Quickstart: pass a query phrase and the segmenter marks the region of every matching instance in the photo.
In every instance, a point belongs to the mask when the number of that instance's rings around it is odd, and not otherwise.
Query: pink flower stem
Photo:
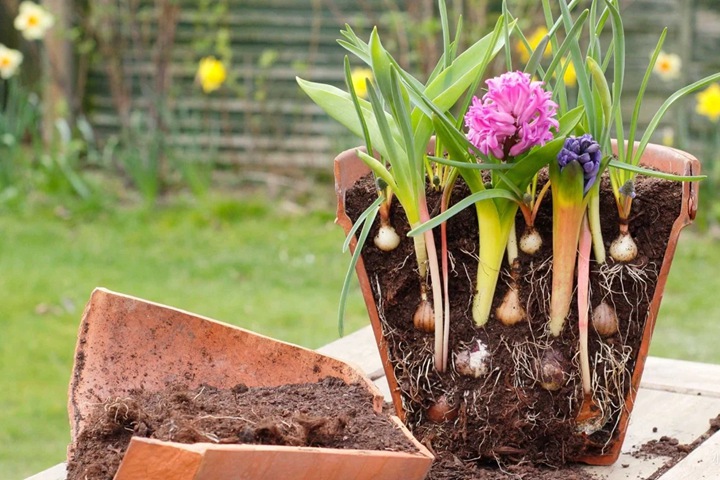
[[[582,384],[584,393],[586,396],[591,394],[591,377],[589,361],[588,339],[589,295],[589,271],[590,255],[592,244],[592,237],[588,222],[587,215],[583,217],[579,241],[578,264],[578,291],[579,345]]]
[[[436,247],[434,237],[431,229],[423,233],[425,241],[431,278],[431,282],[433,301],[433,308],[435,320],[435,341],[434,345],[435,353],[435,367],[438,372],[445,372],[447,365],[447,351],[444,342],[446,325],[444,325],[443,304],[442,289]],[[420,222],[424,223],[430,220],[430,217],[424,195],[419,200],[419,206]]]

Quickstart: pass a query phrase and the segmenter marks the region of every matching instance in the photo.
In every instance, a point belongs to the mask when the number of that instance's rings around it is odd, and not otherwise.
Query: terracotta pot
[[[314,382],[328,376],[338,377],[349,383],[362,383],[373,396],[373,409],[378,413],[382,410],[383,397],[372,382],[357,369],[341,361],[301,347],[282,342],[229,325],[172,308],[102,289],[95,289],[85,310],[79,332],[68,404],[72,442],[76,441],[94,405],[106,398],[126,396],[132,388],[159,392],[169,383],[181,380],[193,389],[203,383],[222,388],[230,388],[240,383],[253,387]],[[133,437],[115,479],[173,480],[232,479],[275,480],[281,478],[336,479],[357,478],[368,479],[425,478],[433,458],[427,449],[417,442],[397,418],[393,417],[410,441],[418,447],[416,453],[252,445],[181,444]]]
[[[572,460],[594,465],[609,465],[615,462],[620,454],[630,416],[640,382],[665,285],[677,243],[680,231],[695,219],[698,203],[698,184],[686,181],[682,188],[682,200],[681,211],[673,225],[659,274],[656,288],[651,301],[635,367],[632,376],[631,387],[626,397],[626,406],[620,418],[617,433],[602,455],[582,455]],[[388,348],[368,276],[361,256],[358,261],[356,271],[389,385],[397,415],[403,420],[406,416],[400,391],[388,353]],[[369,169],[356,154],[356,149],[350,149],[337,156],[334,164],[336,193],[338,201],[336,222],[342,227],[347,235],[352,227],[352,222],[345,210],[345,196],[347,191],[362,177],[369,173]],[[700,163],[696,158],[680,150],[657,145],[649,144],[641,162],[643,166],[654,168],[664,172],[682,175],[698,175],[700,171]],[[350,245],[353,253],[358,243],[354,238]]]

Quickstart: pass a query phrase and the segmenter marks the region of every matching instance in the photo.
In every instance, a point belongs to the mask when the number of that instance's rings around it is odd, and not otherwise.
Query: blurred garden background
[[[334,221],[332,162],[335,153],[358,143],[298,91],[295,76],[342,85],[344,50],[335,43],[343,24],[350,23],[364,39],[375,24],[381,28],[386,45],[407,68],[422,75],[442,51],[435,0],[49,0],[39,3],[0,0],[0,443],[0,479],[23,478],[63,460],[69,435],[65,403],[77,329],[85,303],[96,285],[185,309],[315,349],[337,337],[337,302],[349,257],[340,252],[343,236]],[[654,141],[684,149],[701,159],[708,178],[701,187],[702,204],[696,225],[684,232],[665,294],[651,354],[719,363],[720,307],[718,303],[720,252],[720,85],[714,85],[674,107]],[[651,53],[664,25],[669,29],[663,52],[651,79],[641,117],[646,123],[669,93],[720,68],[720,6],[716,0],[621,0],[628,50],[625,108],[631,109]],[[467,42],[487,32],[497,19],[501,1],[486,0],[448,1],[452,17],[463,14]],[[540,1],[512,0],[508,6],[532,33],[542,22]],[[367,323],[359,290],[349,300],[345,331],[353,331]],[[513,45],[517,63],[527,54]]]

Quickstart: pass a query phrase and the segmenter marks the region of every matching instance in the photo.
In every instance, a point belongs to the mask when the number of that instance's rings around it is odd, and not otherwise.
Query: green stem
[[[601,228],[599,198],[599,188],[595,188],[600,185],[597,181],[597,185],[592,187],[592,189],[589,194],[588,216],[589,222],[589,226],[592,236],[592,241],[593,251],[595,259],[598,264],[604,264],[606,261],[606,253]]]
[[[476,285],[476,291],[473,301],[473,318],[477,326],[482,326],[486,324],[489,318],[498,277],[511,227],[514,223],[514,215],[517,209],[517,205],[501,218],[493,204],[492,209],[482,202],[477,202],[476,208],[479,230],[479,258]]]

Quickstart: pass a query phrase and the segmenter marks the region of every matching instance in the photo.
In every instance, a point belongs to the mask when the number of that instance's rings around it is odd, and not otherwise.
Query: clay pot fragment
[[[101,399],[126,396],[133,389],[160,391],[173,382],[182,381],[192,388],[206,383],[226,390],[238,384],[254,387],[316,382],[328,376],[338,377],[346,382],[363,384],[373,396],[373,409],[379,413],[382,409],[383,397],[371,381],[355,368],[337,359],[183,311],[102,289],[95,289],[86,308],[80,327],[69,394],[68,410],[71,426],[72,452],[92,410]],[[322,480],[359,479],[425,479],[433,458],[428,450],[417,442],[397,418],[393,417],[398,426],[417,449],[416,453],[257,445],[221,445],[210,443],[185,444],[133,437],[116,475],[115,480],[204,480],[226,478],[244,478],[256,480],[275,480],[279,478],[310,478]]]

